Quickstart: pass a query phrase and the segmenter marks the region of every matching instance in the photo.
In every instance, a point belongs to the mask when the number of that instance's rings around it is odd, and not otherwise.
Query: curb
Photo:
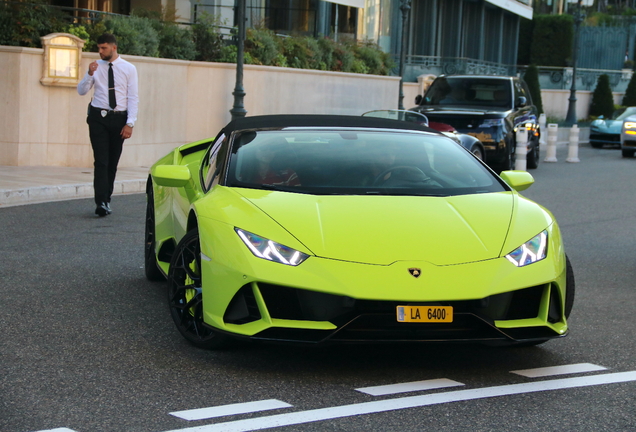
[[[5,207],[20,205],[42,203],[52,201],[68,200],[94,197],[94,189],[92,183],[83,183],[81,184],[74,184],[50,186],[39,186],[10,190],[0,190],[0,208]],[[146,183],[146,179],[139,179],[137,180],[125,180],[115,181],[113,195],[117,195],[139,193],[145,193]]]

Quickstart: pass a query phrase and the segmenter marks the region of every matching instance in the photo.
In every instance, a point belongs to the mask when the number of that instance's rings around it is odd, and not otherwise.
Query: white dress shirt
[[[138,79],[136,67],[119,56],[116,60],[112,61],[117,105],[114,111],[128,111],[127,116],[127,123],[135,123],[137,119],[138,105],[139,101],[138,94]],[[109,61],[101,60],[97,60],[98,67],[91,77],[87,72],[77,88],[79,95],[85,95],[94,85],[94,93],[91,105],[96,108],[110,110],[109,104],[108,79]]]

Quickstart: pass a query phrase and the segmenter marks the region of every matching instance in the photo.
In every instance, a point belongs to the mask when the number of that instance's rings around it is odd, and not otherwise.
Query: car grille
[[[498,329],[493,322],[497,320],[517,320],[537,317],[542,299],[551,285],[542,285],[491,296],[478,300],[439,302],[412,302],[357,300],[347,297],[263,283],[245,285],[234,297],[225,315],[225,322],[241,324],[261,319],[252,289],[258,289],[262,295],[270,316],[276,319],[308,321],[329,321],[338,327],[334,330],[313,330],[278,328],[271,328],[257,334],[252,338],[257,339],[313,343],[330,341],[337,342],[368,341],[482,341],[556,337],[555,333],[543,327],[526,329]],[[452,306],[454,313],[453,323],[401,323],[396,320],[396,309],[398,305]],[[561,320],[561,302],[556,285],[550,291],[550,304],[548,321],[553,323]]]

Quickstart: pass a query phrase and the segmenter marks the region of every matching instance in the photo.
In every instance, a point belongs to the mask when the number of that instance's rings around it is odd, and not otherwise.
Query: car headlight
[[[636,131],[632,130],[632,129],[636,129],[636,122],[624,122],[623,127],[624,130],[626,134],[628,134],[632,135],[636,134]]]
[[[521,267],[540,261],[546,257],[547,245],[547,231],[544,231],[534,237],[507,255],[506,258],[517,267]]]
[[[256,257],[275,262],[287,265],[296,266],[300,264],[307,259],[309,255],[257,235],[235,227],[235,231],[250,250]]]

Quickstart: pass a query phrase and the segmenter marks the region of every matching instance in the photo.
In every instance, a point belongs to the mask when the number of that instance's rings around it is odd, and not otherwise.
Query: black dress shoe
[[[95,214],[99,216],[99,217],[103,217],[108,215],[112,213],[108,204],[109,203],[101,203],[96,207]]]

